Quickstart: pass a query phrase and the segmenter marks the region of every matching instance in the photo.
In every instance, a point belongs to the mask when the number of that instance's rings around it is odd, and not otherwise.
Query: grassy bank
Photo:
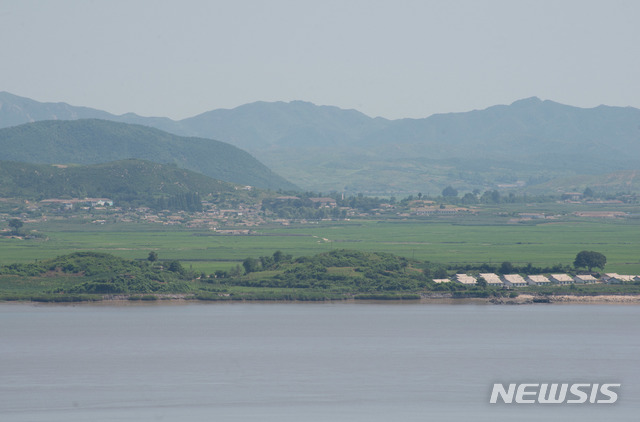
[[[520,294],[532,295],[539,303],[556,296],[640,295],[640,282],[612,285],[603,284],[535,287],[531,286],[511,290],[481,285],[464,285],[456,282],[436,283],[432,280],[430,263],[387,253],[341,249],[309,256],[297,257],[277,251],[272,254],[243,260],[242,265],[230,272],[202,273],[190,270],[177,260],[167,263],[150,260],[131,260],[104,253],[92,252],[78,252],[32,263],[14,263],[0,267],[0,300],[12,301],[59,302],[81,302],[113,299],[150,302],[159,300],[190,299],[205,301],[229,301],[278,300],[293,301],[360,300],[416,300],[429,297],[504,299],[514,299]]]

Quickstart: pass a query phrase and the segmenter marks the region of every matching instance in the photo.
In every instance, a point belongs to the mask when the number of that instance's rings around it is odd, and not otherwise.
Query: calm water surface
[[[0,420],[21,422],[126,421],[447,421],[565,421],[574,418],[581,421],[638,421],[640,417],[640,306],[570,305],[499,306],[486,305],[358,304],[235,303],[231,304],[38,306],[26,304],[0,304]],[[551,382],[622,383],[619,401],[613,405],[489,405],[489,396],[493,382]]]

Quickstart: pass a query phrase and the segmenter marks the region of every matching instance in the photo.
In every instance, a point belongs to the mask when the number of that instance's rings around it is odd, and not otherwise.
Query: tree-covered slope
[[[190,282],[195,276],[185,270],[179,262],[175,261],[164,265],[147,261],[136,261],[125,259],[108,254],[95,252],[78,252],[55,258],[27,264],[13,264],[0,266],[0,296],[25,300],[43,298],[53,301],[69,298],[73,300],[83,300],[81,296],[75,295],[98,294],[163,293],[185,293],[191,290]]]
[[[40,200],[50,198],[72,197],[79,198],[89,197],[96,198],[108,198],[120,202],[135,203],[153,206],[158,198],[170,198],[187,194],[196,194],[203,199],[207,196],[234,195],[238,192],[235,185],[210,178],[201,174],[178,168],[173,165],[165,165],[139,160],[132,159],[114,162],[82,166],[61,167],[45,164],[36,164],[0,161],[0,197],[8,197]]]
[[[295,186],[272,171],[246,152],[226,143],[204,138],[190,138],[182,137],[144,126],[93,119],[69,121],[41,121],[8,128],[0,129],[0,148],[2,160],[37,163],[62,164],[74,163],[83,164],[101,163],[131,158],[136,158],[161,163],[171,163],[183,168],[195,171],[219,180],[270,189],[293,189]]]

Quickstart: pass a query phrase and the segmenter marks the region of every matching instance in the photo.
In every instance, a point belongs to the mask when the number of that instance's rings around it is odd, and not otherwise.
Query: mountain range
[[[2,160],[31,163],[64,164],[94,164],[133,158],[141,159],[159,163],[172,163],[182,168],[194,171],[218,180],[270,189],[296,189],[297,187],[276,174],[245,151],[226,143],[208,139],[178,136],[150,127],[133,124],[128,124],[96,119],[84,119],[82,120],[46,120],[0,129],[0,156]]]
[[[523,189],[544,186],[554,179],[571,180],[572,185],[556,189],[583,189],[583,180],[598,181],[596,176],[640,169],[640,110],[630,107],[601,106],[587,109],[575,107],[533,97],[512,103],[461,113],[438,114],[422,119],[397,119],[371,118],[357,111],[316,105],[303,101],[247,104],[230,110],[219,109],[178,121],[159,117],[142,117],[131,113],[117,116],[98,110],[64,104],[42,103],[0,92],[0,128],[31,121],[56,119],[63,120],[95,118],[145,125],[183,136],[218,139],[246,150],[283,177],[308,190],[359,192],[373,194],[422,192],[428,194],[439,194],[444,186],[451,185],[461,191],[477,189]],[[633,184],[627,181],[619,186],[607,184],[607,189],[625,189]]]

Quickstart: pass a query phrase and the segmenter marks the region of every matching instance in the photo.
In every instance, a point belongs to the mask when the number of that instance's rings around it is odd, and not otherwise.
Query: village
[[[302,199],[294,196],[280,196],[271,199],[270,204],[277,204],[277,207],[267,207],[265,202],[252,203],[250,202],[220,205],[206,200],[202,201],[202,211],[170,210],[166,209],[160,210],[144,206],[134,207],[121,207],[110,198],[57,198],[34,201],[20,200],[22,211],[18,215],[0,212],[0,221],[18,217],[25,223],[39,223],[58,220],[85,222],[100,225],[118,223],[144,223],[200,229],[208,229],[224,234],[250,234],[253,228],[267,224],[287,225],[314,223],[321,219],[325,221],[365,217],[378,217],[389,216],[396,217],[451,216],[475,213],[473,209],[447,205],[434,206],[432,201],[413,201],[418,203],[402,205],[380,203],[374,208],[363,209],[358,207],[338,206],[336,199],[328,197],[314,197]],[[287,210],[306,210],[309,216],[298,214],[293,215]],[[303,200],[306,204],[300,205]]]
[[[636,275],[622,275],[615,273],[605,273],[597,278],[590,274],[578,274],[574,276],[566,274],[534,275],[529,275],[525,277],[519,274],[505,274],[501,276],[494,273],[479,273],[477,277],[466,274],[457,274],[452,278],[436,279],[432,280],[437,284],[453,282],[468,286],[479,285],[485,283],[487,287],[493,287],[510,289],[531,286],[570,285],[582,285],[602,283],[607,284],[619,284],[640,281],[640,276]]]
[[[565,195],[558,203],[570,207],[584,205],[601,208],[593,209],[569,208],[564,212],[541,212],[525,211],[529,204],[523,204],[521,210],[508,212],[497,210],[488,211],[480,205],[461,206],[456,202],[439,201],[409,197],[399,201],[358,196],[345,200],[344,196],[328,197],[282,195],[255,200],[214,201],[209,198],[202,199],[202,211],[188,211],[177,209],[160,209],[147,206],[124,206],[109,198],[51,198],[38,201],[2,199],[5,205],[0,213],[0,221],[19,217],[25,224],[60,220],[95,224],[99,225],[119,223],[154,224],[166,226],[178,226],[195,229],[207,229],[224,234],[246,235],[259,226],[270,225],[315,224],[319,221],[344,220],[363,218],[419,219],[428,218],[453,218],[492,213],[503,218],[507,224],[534,223],[544,220],[556,220],[567,217],[593,219],[616,219],[637,218],[638,214],[621,207],[626,205],[619,200],[592,202],[579,202],[581,198],[576,194],[572,196]]]

